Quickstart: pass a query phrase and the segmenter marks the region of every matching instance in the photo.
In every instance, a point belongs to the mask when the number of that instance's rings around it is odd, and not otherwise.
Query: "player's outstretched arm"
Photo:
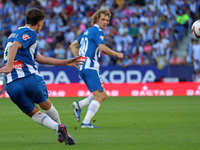
[[[7,59],[7,64],[0,69],[0,73],[5,73],[5,75],[9,74],[12,70],[13,69],[13,65],[16,54],[18,49],[22,48],[22,46],[20,42],[16,41],[14,41],[12,45],[10,45],[8,50],[6,51],[8,52],[7,56],[4,56],[4,59]]]
[[[123,57],[123,53],[119,53],[112,50],[103,44],[101,42],[101,45],[100,43],[98,47],[100,51],[108,55],[110,55],[118,57],[120,59],[124,58]]]
[[[38,52],[37,54],[36,61],[40,64],[56,65],[59,66],[69,66],[79,68],[77,65],[81,65],[83,64],[82,62],[84,61],[79,60],[80,55],[78,58],[78,56],[73,58],[67,59],[58,59],[50,57],[44,57]]]
[[[80,45],[76,39],[69,47],[71,51],[74,56],[78,56],[79,54],[79,47]]]

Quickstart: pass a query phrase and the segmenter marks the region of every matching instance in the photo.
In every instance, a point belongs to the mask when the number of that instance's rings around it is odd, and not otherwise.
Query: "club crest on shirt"
[[[101,83],[101,87],[104,88],[104,85],[102,81]]]
[[[30,38],[27,34],[25,34],[22,36],[23,40],[26,40]]]
[[[100,36],[100,39],[103,40],[104,38],[104,36]]]

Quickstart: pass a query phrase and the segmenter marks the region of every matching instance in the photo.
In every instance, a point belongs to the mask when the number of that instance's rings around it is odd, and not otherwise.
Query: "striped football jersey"
[[[83,65],[80,65],[80,70],[84,69],[88,69],[99,70],[100,65],[99,65],[98,61],[100,57],[100,50],[98,49],[98,45],[102,43],[105,44],[104,35],[103,31],[101,30],[97,24],[94,25],[94,26],[86,30],[77,40],[78,41],[80,45],[79,50],[79,56],[83,56],[80,58],[83,59],[85,61]]]
[[[4,65],[7,65],[7,57],[10,45],[15,41],[17,41],[21,43],[22,47],[21,49],[18,49],[16,56],[14,60],[13,69],[5,78],[6,84],[7,84],[19,78],[22,78],[30,75],[34,73],[38,74],[38,70],[36,64],[35,65],[35,60],[37,56],[37,33],[33,30],[28,27],[24,27],[26,26],[22,27],[21,27],[17,30],[11,33],[7,40],[5,45],[4,56]]]

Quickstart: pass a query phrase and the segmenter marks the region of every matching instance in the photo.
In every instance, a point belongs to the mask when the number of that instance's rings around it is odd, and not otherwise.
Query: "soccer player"
[[[103,85],[103,81],[101,73],[99,69],[100,64],[99,66],[98,60],[100,56],[100,52],[102,52],[106,54],[116,56],[121,59],[123,58],[123,53],[118,53],[105,46],[104,33],[103,31],[109,23],[111,14],[109,10],[105,9],[101,9],[94,13],[91,19],[93,27],[92,27],[88,29],[78,38],[70,45],[70,48],[74,56],[81,56],[80,59],[84,61],[82,66],[80,66],[79,74],[87,86],[87,88],[94,94],[78,102],[73,102],[72,105],[74,113],[74,116],[77,121],[80,121],[80,115],[82,107],[89,105],[86,115],[82,123],[81,124],[81,128],[100,128],[97,126],[95,126],[90,123],[91,120],[98,110],[102,101],[103,101],[107,98],[107,94],[105,90]]]
[[[73,58],[66,60],[62,59],[58,59],[47,57],[43,57],[37,50],[37,33],[39,33],[43,25],[45,16],[44,12],[36,8],[31,8],[26,14],[26,22],[25,26],[18,28],[15,32],[11,33],[6,42],[4,53],[4,66],[0,69],[0,73],[5,73],[5,77],[7,92],[14,103],[26,114],[39,124],[51,129],[57,132],[58,140],[61,144],[64,140],[67,145],[74,145],[75,143],[73,139],[68,132],[66,127],[63,123],[62,125],[60,119],[58,112],[48,98],[48,94],[47,90],[46,85],[43,79],[39,74],[35,61],[41,64],[72,66],[78,68],[78,65],[82,64],[78,57]],[[39,104],[39,106],[43,109],[45,113],[42,113],[39,109],[35,104]]]

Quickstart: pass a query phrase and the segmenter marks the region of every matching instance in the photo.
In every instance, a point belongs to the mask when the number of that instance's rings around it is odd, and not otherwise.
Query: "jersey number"
[[[7,60],[7,56],[8,54],[9,48],[12,44],[12,42],[8,42],[6,45],[4,52],[4,60],[6,61]]]
[[[79,50],[79,55],[85,56],[86,51],[87,53],[88,45],[88,38],[86,37],[84,38],[82,38],[80,43],[81,45],[81,46]]]

